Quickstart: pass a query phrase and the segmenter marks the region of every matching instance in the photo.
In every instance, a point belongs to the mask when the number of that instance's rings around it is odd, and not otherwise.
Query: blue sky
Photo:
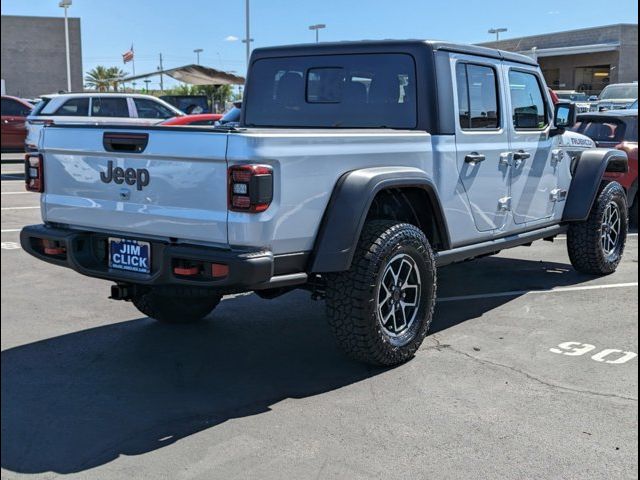
[[[398,38],[426,38],[471,43],[492,40],[487,30],[495,25],[509,29],[504,38],[618,23],[638,23],[638,3],[634,0],[625,0],[610,3],[593,0],[562,2],[557,0],[509,1],[485,0],[481,1],[367,0],[251,0],[251,31],[254,47],[314,41],[314,37],[307,25],[324,22],[328,27],[320,33],[321,41]],[[244,38],[244,0],[74,0],[68,15],[81,18],[84,71],[99,64],[122,66],[121,55],[133,42],[135,49],[137,74],[155,70],[158,64],[158,53],[163,52],[165,68],[196,62],[193,49],[202,47],[201,64],[245,74],[244,44],[228,37]],[[48,16],[62,16],[57,0],[2,0],[1,14]],[[605,9],[608,4],[616,8]],[[124,69],[130,71],[130,63]]]

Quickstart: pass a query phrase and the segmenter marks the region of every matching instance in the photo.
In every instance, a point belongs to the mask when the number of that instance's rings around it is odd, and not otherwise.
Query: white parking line
[[[3,229],[2,228],[1,233],[20,232],[22,230],[19,228],[15,229]]]
[[[558,287],[549,289],[537,290],[526,290],[514,291],[496,292],[492,293],[461,296],[445,297],[437,299],[437,302],[448,302],[489,298],[510,297],[519,296],[527,294],[535,294],[558,293],[606,289],[638,287],[638,282],[632,282],[628,283],[624,283],[603,285],[596,285],[573,287]]]
[[[18,191],[16,192],[0,192],[1,195],[6,195],[27,194],[31,194],[35,192],[22,191]]]
[[[4,211],[7,210],[23,210],[34,209],[38,209],[41,207],[39,206],[24,206],[22,207],[4,207],[0,208],[0,210]]]

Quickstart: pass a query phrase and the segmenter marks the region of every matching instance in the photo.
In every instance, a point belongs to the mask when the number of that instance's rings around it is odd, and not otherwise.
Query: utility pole
[[[58,6],[64,9],[64,16],[65,38],[66,61],[67,79],[67,92],[71,92],[72,88],[71,83],[70,55],[69,35],[68,20],[68,7],[72,4],[72,0],[61,0]]]
[[[159,61],[160,81],[160,89],[162,93],[164,92],[163,79],[163,60],[162,53],[160,53],[159,56]]]

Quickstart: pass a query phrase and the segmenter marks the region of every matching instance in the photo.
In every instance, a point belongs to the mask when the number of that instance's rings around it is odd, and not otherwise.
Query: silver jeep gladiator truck
[[[604,171],[625,171],[628,167],[625,152],[596,148],[590,139],[568,131],[576,116],[571,104],[552,105],[540,68],[528,57],[487,48],[426,41],[382,41],[290,46],[255,50],[251,58],[240,125],[230,128],[96,125],[54,125],[43,129],[37,152],[26,157],[26,188],[41,193],[42,224],[23,228],[21,246],[36,258],[94,277],[112,281],[111,298],[132,302],[145,315],[166,322],[189,322],[208,316],[225,293],[251,291],[269,299],[296,288],[310,289],[314,298],[325,299],[329,323],[342,349],[356,359],[376,365],[394,365],[412,358],[427,333],[436,301],[436,268],[567,233],[570,260],[579,271],[597,275],[612,274],[621,260],[627,235],[626,195],[619,184],[603,182]]]

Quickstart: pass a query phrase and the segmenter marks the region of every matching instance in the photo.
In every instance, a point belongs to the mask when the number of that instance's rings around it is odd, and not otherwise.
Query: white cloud
[[[239,38],[233,35],[226,36],[224,40],[228,42],[235,42],[239,40]]]

